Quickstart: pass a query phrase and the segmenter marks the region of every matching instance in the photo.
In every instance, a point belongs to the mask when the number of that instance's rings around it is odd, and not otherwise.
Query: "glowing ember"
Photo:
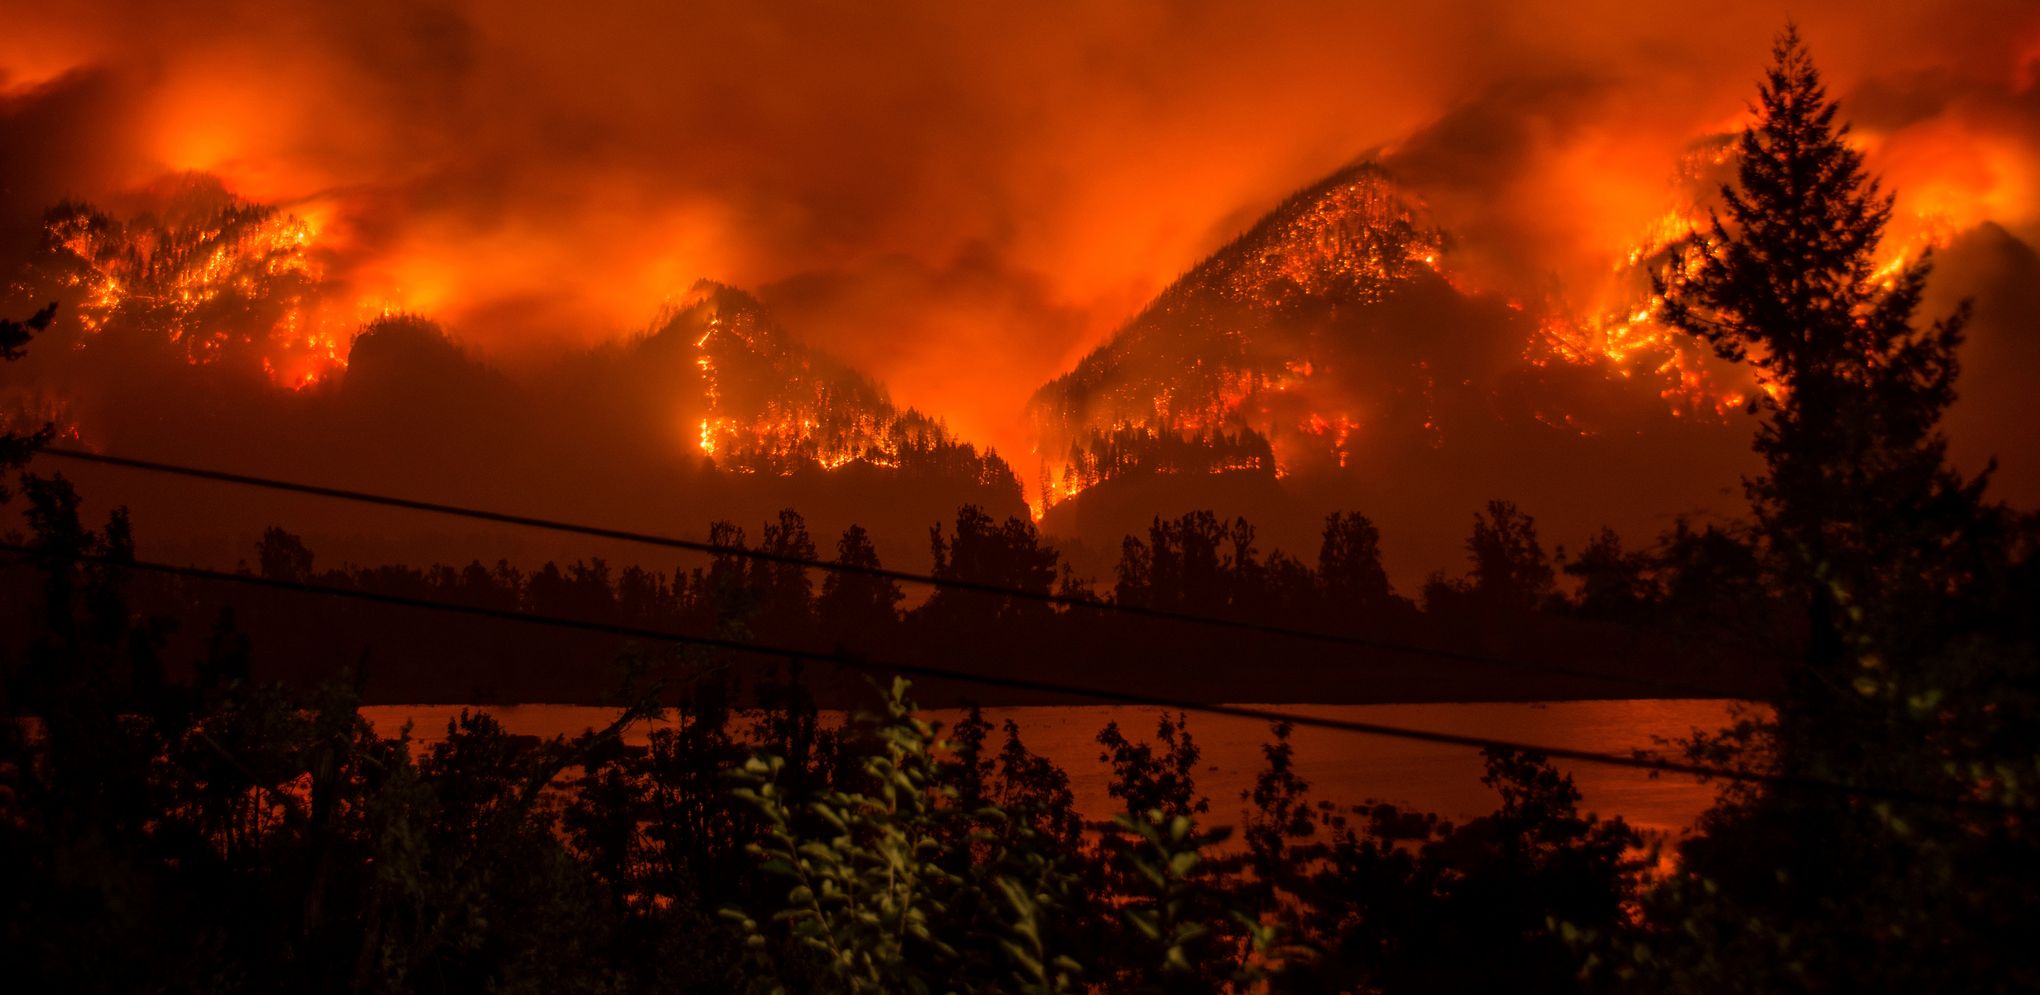
[[[1040,439],[1042,509],[1115,477],[1136,473],[1263,473],[1286,477],[1298,463],[1324,461],[1343,467],[1350,461],[1350,439],[1359,422],[1350,415],[1297,411],[1316,392],[1308,388],[1337,367],[1286,328],[1287,316],[1378,304],[1419,278],[1436,281],[1443,275],[1444,234],[1422,222],[1420,211],[1379,168],[1367,165],[1346,170],[1295,196],[1162,293],[1112,341],[1037,394],[1031,405]]]
[[[1733,142],[1723,139],[1707,142],[1683,159],[1677,180],[1689,190],[1679,206],[1661,213],[1612,266],[1619,290],[1604,307],[1581,316],[1556,305],[1540,324],[1541,336],[1527,345],[1525,359],[1536,367],[1557,363],[1601,368],[1614,377],[1654,382],[1673,416],[1718,418],[1748,406],[1758,390],[1776,400],[1780,387],[1753,379],[1747,369],[1718,361],[1707,346],[1660,323],[1664,300],[1651,290],[1650,275],[1655,272],[1674,284],[1692,275],[1699,262],[1686,248],[1694,232],[1708,225],[1715,192],[1714,180],[1733,160]],[[1954,227],[1944,215],[1918,214],[1903,237],[1886,246],[1887,258],[1870,276],[1870,282],[1889,289],[1901,273],[1950,239]],[[1578,427],[1572,415],[1537,416],[1553,426]]]
[[[57,288],[71,290],[76,318],[85,335],[80,348],[101,336],[117,334],[162,342],[191,365],[235,364],[258,369],[274,384],[298,390],[321,382],[346,365],[340,336],[326,329],[319,308],[324,276],[312,250],[319,232],[309,220],[233,198],[214,182],[188,177],[170,189],[160,210],[121,220],[82,204],[66,203],[49,212],[45,225],[45,277]]]
[[[989,482],[1011,478],[1011,472],[994,452],[979,455],[971,445],[954,440],[940,422],[911,408],[896,408],[882,388],[826,355],[800,347],[766,317],[755,300],[728,288],[703,283],[669,321],[668,328],[698,321],[701,332],[689,335],[704,414],[696,422],[695,444],[702,456],[733,472],[790,475],[806,469],[836,470],[855,465],[932,470]]]

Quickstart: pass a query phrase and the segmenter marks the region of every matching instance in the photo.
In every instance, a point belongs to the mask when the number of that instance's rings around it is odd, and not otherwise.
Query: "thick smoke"
[[[312,219],[342,334],[387,307],[427,313],[467,349],[517,374],[544,368],[562,349],[636,333],[699,276],[759,289],[790,327],[889,384],[897,400],[944,414],[965,434],[1026,462],[1025,398],[1131,317],[1154,293],[1291,191],[1361,156],[1378,155],[1427,200],[1468,278],[1503,296],[1595,306],[1612,261],[1680,195],[1679,163],[1696,139],[1737,127],[1784,9],[1770,4],[1716,5],[1691,18],[1636,4],[1284,5],[1126,4],[1001,9],[969,5],[719,5],[363,2],[340,5],[203,0],[180,4],[80,0],[13,12],[0,46],[0,246],[14,262],[32,243],[39,212],[66,194],[108,203],[171,172],[204,170],[241,195]],[[1944,288],[2012,292],[2040,236],[2040,10],[2024,0],[1887,4],[1818,0],[1791,7],[1878,168],[1901,193],[1899,231],[1945,228]],[[2030,355],[2031,310],[1982,300],[1974,355]],[[1979,373],[1958,425],[1976,438],[2007,420],[1990,405],[2031,403]],[[1963,440],[1964,459],[2004,453],[2007,484],[2035,477],[2002,442]]]

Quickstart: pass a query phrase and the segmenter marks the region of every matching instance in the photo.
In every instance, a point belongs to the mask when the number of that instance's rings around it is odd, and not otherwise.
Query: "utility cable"
[[[61,447],[46,447],[40,454],[116,467],[430,513],[749,560],[1043,603],[1068,609],[1107,613],[1387,652],[1400,653],[1489,667],[1546,674],[1708,698],[1742,697],[1723,689],[1645,675],[1617,674],[1332,632],[1119,603],[879,567],[825,561],[762,550],[729,547],[698,540],[495,511]]]

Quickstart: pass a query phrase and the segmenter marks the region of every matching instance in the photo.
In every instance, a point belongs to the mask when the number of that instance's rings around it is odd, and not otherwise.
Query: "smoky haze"
[[[11,153],[0,166],[0,244],[11,268],[33,249],[42,210],[69,195],[112,206],[167,174],[194,171],[309,220],[327,286],[318,314],[345,338],[365,319],[392,309],[433,318],[471,361],[518,385],[559,382],[561,356],[641,334],[700,277],[754,289],[789,331],[888,385],[895,400],[941,415],[958,435],[1006,453],[1031,489],[1026,398],[1129,320],[1159,290],[1295,189],[1363,156],[1387,162],[1453,238],[1452,263],[1469,284],[1501,297],[1595,309],[1619,294],[1610,267],[1684,193],[1676,169],[1696,141],[1734,128],[1784,10],[1765,3],[1718,6],[1684,18],[1638,4],[1476,3],[1412,11],[1345,4],[1221,5],[1162,3],[994,10],[948,5],[707,5],[364,2],[340,6],[208,1],[174,5],[85,1],[12,13],[0,50],[0,130]],[[2031,247],[2040,236],[2040,9],[2006,2],[1800,3],[1792,9],[1878,169],[1901,194],[1894,237],[1935,230],[1945,244],[1936,304],[1979,295],[1965,400],[1956,412],[1957,456],[1970,467],[1998,454],[2007,495],[2032,502],[2040,472],[2009,430],[2035,414],[2011,371],[2032,368]],[[543,496],[576,490],[565,476],[519,462],[495,484]],[[110,373],[81,404],[114,409],[145,386]],[[433,389],[477,392],[445,402],[487,408],[490,388],[455,376]],[[684,430],[644,426],[644,446],[687,445]],[[215,439],[220,462],[251,452]],[[1450,507],[1455,530],[1473,508]]]

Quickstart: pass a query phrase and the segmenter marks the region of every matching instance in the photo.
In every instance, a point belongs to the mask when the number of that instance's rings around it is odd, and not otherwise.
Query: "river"
[[[1262,706],[1300,714],[1625,755],[1639,749],[1662,751],[1657,739],[1722,727],[1734,704],[1718,700],[1650,699],[1552,702]],[[1498,798],[1478,780],[1483,768],[1478,753],[1470,748],[1303,726],[1292,733],[1295,771],[1311,784],[1311,797],[1348,805],[1375,799],[1437,813],[1457,821],[1492,811]],[[1056,762],[1069,774],[1079,810],[1088,818],[1105,818],[1115,807],[1106,790],[1109,774],[1094,737],[1109,722],[1116,721],[1131,740],[1152,739],[1160,709],[1128,706],[1030,706],[983,709],[995,728],[989,749],[1003,744],[1003,721],[1014,719],[1028,748]],[[1564,760],[1557,765],[1574,777],[1586,809],[1605,817],[1620,816],[1641,830],[1672,836],[1690,827],[1712,801],[1716,788],[1688,777]],[[1188,728],[1203,754],[1196,786],[1211,801],[1212,822],[1234,825],[1246,803],[1240,799],[1264,765],[1260,747],[1270,739],[1267,723],[1247,718],[1191,714]],[[513,733],[550,737],[607,725],[615,710],[592,706],[529,704],[482,707]],[[447,724],[465,705],[387,705],[364,707],[362,712],[381,733],[392,736],[409,720],[420,743],[442,738]],[[923,715],[948,727],[960,716],[955,710],[930,710]],[[651,729],[638,725],[625,735],[630,742],[645,743]]]

